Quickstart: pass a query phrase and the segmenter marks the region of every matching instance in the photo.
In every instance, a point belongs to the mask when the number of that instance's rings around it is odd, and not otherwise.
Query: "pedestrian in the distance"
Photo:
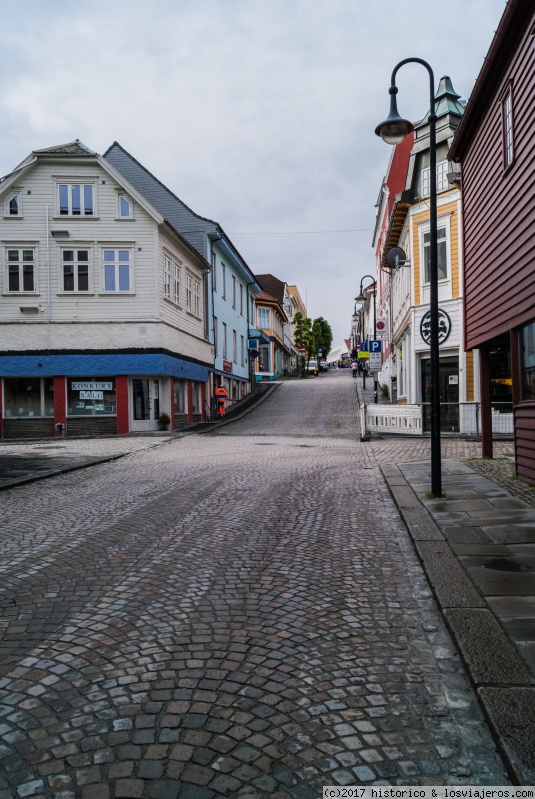
[[[217,400],[218,416],[223,418],[225,415],[225,404],[228,398],[228,392],[224,386],[220,386],[215,390],[215,395]]]
[[[357,362],[355,360],[351,363],[351,367],[352,373],[353,378],[356,378],[357,374],[358,366]]]

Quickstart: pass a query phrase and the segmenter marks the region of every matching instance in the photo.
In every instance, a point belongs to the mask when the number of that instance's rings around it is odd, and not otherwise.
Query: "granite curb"
[[[379,466],[402,518],[407,528],[434,595],[478,697],[513,783],[519,785],[534,785],[535,779],[535,678],[513,642],[498,620],[480,587],[476,585],[451,547],[447,537],[428,509],[420,501],[417,494],[398,466],[390,464]]]

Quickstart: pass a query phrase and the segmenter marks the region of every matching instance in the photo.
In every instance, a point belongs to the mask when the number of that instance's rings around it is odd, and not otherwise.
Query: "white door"
[[[132,431],[157,430],[159,426],[158,418],[160,414],[160,400],[159,396],[160,382],[158,378],[148,377],[137,377],[131,379],[131,390],[132,404],[131,427]]]

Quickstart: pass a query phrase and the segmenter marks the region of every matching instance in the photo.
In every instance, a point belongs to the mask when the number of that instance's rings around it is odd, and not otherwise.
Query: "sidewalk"
[[[445,460],[443,464],[443,488],[447,499],[428,499],[430,468],[429,462],[383,465],[382,471],[409,532],[430,584],[498,742],[502,754],[518,784],[535,784],[535,507],[459,461]]]

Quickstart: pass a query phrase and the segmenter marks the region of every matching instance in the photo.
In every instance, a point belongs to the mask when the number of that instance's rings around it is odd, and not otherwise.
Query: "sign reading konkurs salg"
[[[74,382],[70,385],[73,391],[113,391],[113,386],[112,382],[92,382]]]

